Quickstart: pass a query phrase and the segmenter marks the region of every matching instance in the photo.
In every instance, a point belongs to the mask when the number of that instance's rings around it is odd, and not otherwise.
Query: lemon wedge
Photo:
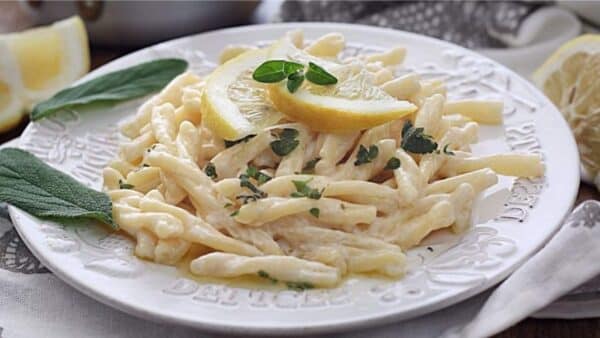
[[[584,35],[568,42],[559,48],[533,75],[534,82],[560,110],[572,129],[578,145],[583,165],[592,176],[600,173],[600,80],[600,35],[595,35]]]
[[[407,101],[397,100],[372,83],[372,75],[361,64],[340,64],[312,56],[297,48],[289,40],[283,39],[271,47],[269,59],[283,59],[305,64],[313,62],[324,68],[335,76],[338,81],[336,85],[321,86],[305,81],[301,87],[292,94],[287,88],[285,81],[269,86],[269,96],[275,107],[290,119],[302,122],[310,126],[313,130],[328,132],[345,132],[370,128],[402,117],[415,111],[418,107]]]
[[[18,70],[17,62],[8,51],[7,47],[0,44],[0,55],[4,56],[0,58],[0,133],[8,130],[20,122],[23,116],[24,108],[24,99],[21,94],[22,92],[22,85]]]
[[[277,123],[283,116],[273,105],[269,98],[267,86],[252,79],[252,73],[254,69],[266,60],[268,55],[268,49],[249,50],[228,61],[216,69],[208,78],[202,98],[203,123],[216,134],[227,140],[235,140],[257,132],[264,128]]]
[[[0,35],[0,61],[2,69],[0,73],[0,130],[8,129],[18,122],[23,114],[35,104],[48,98],[80,77],[89,70],[89,50],[85,26],[79,17],[71,17],[48,26],[35,28],[18,33]]]

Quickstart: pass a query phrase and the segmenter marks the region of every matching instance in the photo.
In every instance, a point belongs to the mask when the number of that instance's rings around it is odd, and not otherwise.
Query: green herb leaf
[[[317,218],[319,218],[320,213],[320,209],[315,207],[309,210],[310,214]]]
[[[317,157],[307,162],[303,168],[302,171],[303,174],[308,174],[313,173],[317,162],[322,159],[319,157]]]
[[[263,63],[257,67],[254,71],[252,76],[255,81],[265,83],[274,83],[279,82],[285,79],[290,75],[304,68],[302,64],[297,63],[283,60],[268,60]]]
[[[317,189],[309,188],[308,183],[312,180],[310,179],[306,181],[291,180],[294,185],[297,191],[290,194],[291,197],[299,198],[302,197],[306,197],[312,199],[316,199],[316,200],[320,199],[322,195],[322,190],[320,193]]]
[[[65,174],[52,168],[28,152],[13,148],[0,149],[0,201],[13,205],[35,216],[59,221],[72,220],[97,220],[118,229],[112,218],[111,199],[105,194],[87,187]]]
[[[298,130],[291,128],[284,128],[280,135],[280,138],[285,139],[293,139],[298,137],[299,135],[299,134]]]
[[[134,189],[134,185],[129,184],[124,182],[121,180],[119,180],[119,188],[122,189]]]
[[[238,215],[239,214],[239,210],[237,210],[233,212],[229,215],[232,217],[234,217]]]
[[[218,177],[215,166],[212,162],[208,162],[205,168],[204,169],[205,174],[214,180],[215,179]]]
[[[228,148],[229,148],[239,143],[246,142],[247,142],[256,135],[252,134],[251,134],[237,140],[224,140],[225,147]]]
[[[249,181],[249,177],[246,175],[240,175],[240,186],[243,187],[247,188],[254,193],[259,195],[265,198],[267,194],[256,187],[253,183]]]
[[[308,282],[286,282],[286,285],[288,288],[289,289],[297,291],[302,291],[315,288],[315,287],[312,283]]]
[[[246,171],[246,175],[249,177],[254,178],[258,183],[260,185],[267,182],[272,179],[272,177],[259,171],[256,167],[249,165]]]
[[[337,83],[337,78],[331,74],[321,67],[315,64],[316,63],[309,62],[308,70],[305,75],[306,79],[311,82],[318,85],[329,85]]]
[[[300,71],[298,71],[288,76],[287,87],[287,88],[290,93],[294,93],[301,85],[303,82],[305,78],[304,74]]]
[[[161,89],[165,86],[175,77],[185,71],[188,65],[185,60],[177,59],[161,59],[144,63],[100,76],[78,85],[62,90],[49,99],[36,105],[31,113],[31,120],[35,121],[49,116],[58,111],[70,108],[79,107],[94,103],[113,103],[144,96]]]
[[[278,283],[278,279],[271,277],[268,273],[263,270],[259,270],[257,273],[259,277],[266,279],[267,279],[272,283],[274,284]]]
[[[443,148],[443,153],[447,155],[453,156],[456,154],[452,151],[448,150],[448,148],[449,144],[446,144]]]
[[[399,159],[395,157],[393,157],[389,159],[384,168],[384,170],[394,170],[400,167],[401,165],[401,163]]]
[[[242,200],[242,204],[246,204],[251,201],[255,201],[259,199],[267,197],[267,193],[259,189],[249,180],[250,176],[246,174],[239,175],[240,183],[240,187],[249,189],[253,194],[249,195],[243,194],[245,195],[239,195],[235,198]]]
[[[357,158],[355,162],[354,163],[355,167],[363,164],[370,163],[378,156],[378,148],[376,145],[372,145],[367,149],[365,146],[361,145],[359,146],[359,150],[357,153]]]
[[[272,177],[268,175],[261,172],[258,172],[256,179],[259,185],[261,185],[271,180],[272,178]]]
[[[421,154],[431,153],[435,151],[438,146],[431,136],[424,134],[424,128],[414,128],[410,121],[406,121],[403,127],[402,132],[402,137],[401,148],[409,152]]]
[[[279,137],[279,139],[271,142],[270,145],[273,152],[279,156],[285,156],[292,152],[299,144],[299,141],[296,139],[299,133],[296,129],[288,128],[284,128]]]
[[[224,208],[228,208],[232,206],[232,204],[230,203],[226,203],[224,206]]]

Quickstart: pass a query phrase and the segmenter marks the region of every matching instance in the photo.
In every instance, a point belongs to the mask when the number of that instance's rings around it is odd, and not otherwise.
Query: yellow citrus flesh
[[[202,100],[203,123],[216,134],[227,140],[235,140],[257,132],[280,121],[282,116],[273,106],[269,98],[266,86],[253,80],[252,73],[256,67],[267,59],[267,50],[250,50],[230,60],[218,68],[212,73],[207,81]]]
[[[270,91],[271,99],[277,109],[293,120],[299,121],[308,125],[314,130],[326,132],[344,132],[365,129],[379,125],[392,120],[401,118],[415,111],[417,107],[406,101],[389,100],[385,101],[362,101],[336,97],[321,96],[313,94],[308,90],[299,90],[293,94],[288,91],[285,84],[271,86]]]
[[[21,104],[17,99],[13,97],[11,88],[7,83],[0,81],[0,133],[8,130],[16,125],[20,122],[23,117],[22,111],[23,111]]]
[[[579,147],[582,162],[587,169],[595,173],[600,172],[600,80],[600,35],[585,35],[567,43],[557,50],[533,75],[534,82],[538,85],[561,112],[571,127]]]
[[[17,38],[10,39],[9,44],[11,51],[18,61],[23,83],[26,88],[33,90],[38,90],[47,88],[60,73],[62,69],[64,55],[63,54],[65,47],[61,38],[56,31],[45,28],[40,28],[20,33]]]
[[[89,48],[84,24],[79,17],[73,17],[55,23],[49,26],[31,29],[24,32],[0,35],[0,43],[11,59],[15,60],[21,89],[19,93],[28,107],[48,98],[58,91],[69,85],[83,75],[89,70]]]

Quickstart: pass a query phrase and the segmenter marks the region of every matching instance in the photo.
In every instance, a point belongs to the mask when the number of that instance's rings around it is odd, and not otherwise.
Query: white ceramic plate
[[[108,233],[101,227],[64,227],[36,219],[14,208],[9,210],[24,241],[44,265],[69,284],[95,299],[137,316],[224,332],[271,334],[325,332],[352,328],[414,317],[452,304],[478,293],[498,282],[534,253],[556,229],[573,202],[578,186],[579,170],[576,146],[567,126],[553,105],[525,80],[497,63],[465,49],[433,39],[397,31],[352,25],[306,23],[241,27],[192,36],[160,44],[121,58],[89,74],[84,80],[105,72],[133,65],[145,60],[170,56],[182,57],[189,61],[193,70],[203,74],[209,72],[222,47],[234,43],[263,43],[276,39],[290,29],[303,28],[307,39],[313,39],[332,30],[344,33],[349,43],[348,54],[379,50],[397,45],[408,46],[406,65],[427,77],[445,78],[451,98],[501,98],[505,103],[505,126],[481,127],[480,142],[473,151],[480,154],[513,151],[543,154],[547,170],[545,177],[536,180],[504,178],[476,202],[473,218],[475,226],[462,237],[433,236],[425,246],[409,251],[410,269],[405,278],[395,282],[375,279],[349,279],[336,289],[301,292],[253,290],[210,283],[199,283],[179,275],[176,269],[139,260],[131,254],[132,242],[122,236]],[[116,124],[134,111],[141,100],[101,111],[69,113],[29,126],[22,137],[21,146],[56,167],[97,189],[101,187],[100,171],[115,154],[117,143]]]

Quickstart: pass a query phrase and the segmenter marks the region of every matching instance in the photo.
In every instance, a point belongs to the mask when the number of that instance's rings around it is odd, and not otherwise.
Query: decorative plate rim
[[[565,186],[571,190],[565,189],[564,208],[560,213],[561,217],[547,226],[551,229],[529,254],[524,254],[510,267],[479,284],[451,297],[438,301],[432,299],[424,301],[418,309],[411,310],[409,314],[395,312],[377,313],[349,319],[332,319],[325,323],[320,323],[305,327],[301,321],[292,324],[282,323],[275,326],[271,326],[258,323],[254,325],[244,324],[240,325],[228,320],[220,320],[197,318],[193,320],[174,316],[169,313],[153,311],[145,308],[136,303],[129,303],[113,294],[106,294],[98,292],[85,283],[80,283],[49,260],[41,253],[20,228],[21,217],[24,213],[15,207],[9,206],[9,213],[19,234],[27,246],[44,265],[61,279],[79,291],[100,302],[128,313],[148,320],[180,324],[206,330],[226,333],[275,335],[280,334],[303,334],[332,332],[392,322],[416,317],[455,304],[479,293],[501,281],[542,247],[558,228],[575,201],[579,184],[579,175],[578,154],[574,139],[571,137],[567,142],[567,147],[571,148],[572,163],[565,166],[571,173]],[[353,24],[309,23],[286,23],[242,26],[217,30],[179,38],[148,47],[116,59],[86,75],[79,82],[95,76],[107,70],[112,64],[125,58],[131,58],[150,49],[157,49],[169,44],[180,42],[199,36],[210,38],[214,36],[232,34],[249,30],[255,32],[286,29],[310,28],[353,31],[365,33],[380,33],[402,35],[427,41],[435,44],[464,52],[490,62],[511,76],[517,78],[548,107],[553,107],[549,100],[542,95],[533,85],[514,72],[499,63],[468,49],[437,39],[403,31]],[[560,118],[563,128],[568,128],[566,122]],[[551,108],[553,114],[561,115],[555,108]],[[24,134],[31,130],[33,124],[29,124]]]

